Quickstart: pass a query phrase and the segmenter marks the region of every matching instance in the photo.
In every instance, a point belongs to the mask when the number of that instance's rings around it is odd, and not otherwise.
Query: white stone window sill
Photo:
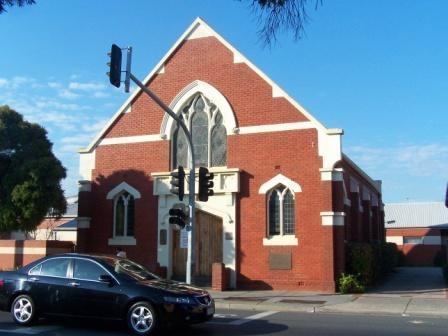
[[[108,245],[114,245],[121,246],[119,245],[127,246],[136,245],[136,239],[133,237],[126,237],[122,236],[124,237],[114,237],[109,239],[108,241]]]
[[[267,238],[263,238],[263,245],[266,246],[297,246],[298,244],[298,239],[293,235],[286,235],[282,236],[278,235],[280,236],[272,236]]]

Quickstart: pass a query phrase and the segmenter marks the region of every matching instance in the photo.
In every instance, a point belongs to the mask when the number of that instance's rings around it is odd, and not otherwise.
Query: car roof
[[[20,268],[21,271],[26,272],[37,264],[46,260],[63,257],[79,257],[93,259],[100,260],[105,257],[106,257],[114,259],[120,259],[120,258],[110,254],[97,254],[77,253],[61,253],[57,254],[52,254],[38,259]]]

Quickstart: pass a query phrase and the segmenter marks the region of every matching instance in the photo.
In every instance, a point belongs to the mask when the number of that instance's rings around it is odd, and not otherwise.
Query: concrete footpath
[[[399,268],[382,284],[364,294],[333,294],[309,293],[290,291],[226,291],[222,292],[210,291],[215,300],[217,309],[241,310],[314,312],[367,314],[417,316],[448,317],[448,297],[447,292],[440,268]]]

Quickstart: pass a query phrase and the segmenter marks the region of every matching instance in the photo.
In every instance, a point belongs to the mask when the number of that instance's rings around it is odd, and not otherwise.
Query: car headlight
[[[192,302],[190,298],[188,297],[170,296],[164,296],[163,298],[165,302],[175,304],[189,304]]]

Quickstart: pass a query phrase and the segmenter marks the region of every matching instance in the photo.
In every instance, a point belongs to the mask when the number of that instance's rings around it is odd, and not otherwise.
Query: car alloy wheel
[[[142,301],[143,302],[138,302],[131,306],[128,312],[127,317],[127,323],[132,332],[138,335],[147,335],[151,333],[154,329],[156,324],[156,315],[154,309],[150,303]]]
[[[14,301],[12,305],[11,310],[12,315],[15,322],[21,325],[27,325],[31,324],[34,320],[35,316],[35,306],[33,300],[27,295],[19,295]]]

